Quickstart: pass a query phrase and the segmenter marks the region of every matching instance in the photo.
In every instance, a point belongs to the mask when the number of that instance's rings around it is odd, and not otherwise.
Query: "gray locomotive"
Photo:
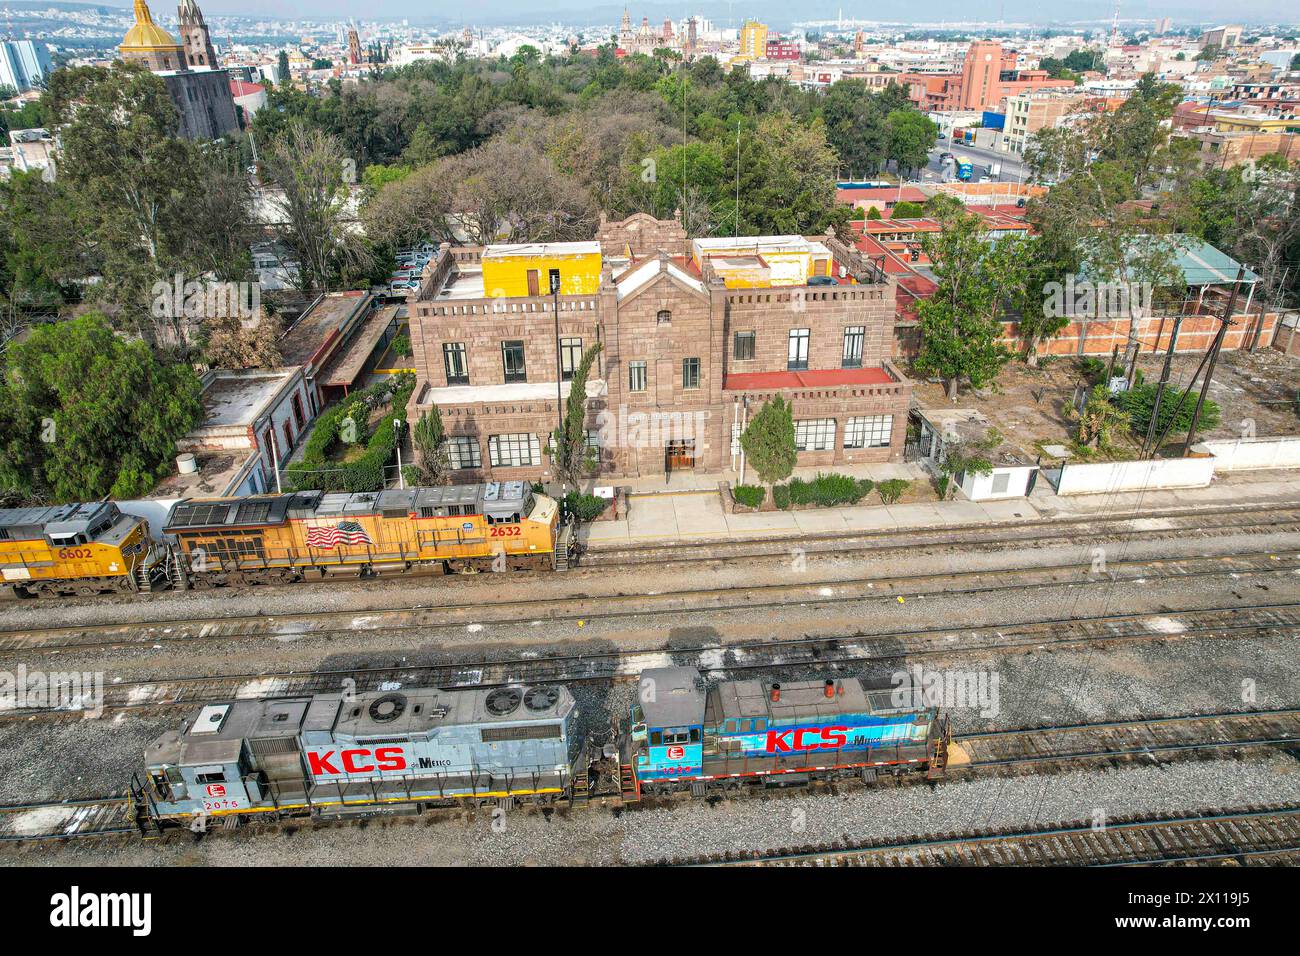
[[[577,708],[565,686],[510,687],[478,690],[413,689],[359,694],[329,693],[309,697],[237,701],[203,706],[177,730],[164,733],[146,749],[147,783],[139,790],[155,823],[191,822],[197,817],[241,815],[337,815],[467,800],[497,803],[503,800],[551,801],[569,792],[575,757],[570,729]]]

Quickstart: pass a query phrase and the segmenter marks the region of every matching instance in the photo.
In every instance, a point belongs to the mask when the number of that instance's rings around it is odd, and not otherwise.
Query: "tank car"
[[[192,824],[195,818],[252,814],[338,816],[461,802],[552,801],[569,792],[574,761],[571,727],[577,711],[573,697],[565,686],[508,687],[489,689],[444,690],[428,688],[215,703],[200,707],[176,730],[162,734],[145,751],[146,778],[141,795],[157,825]]]
[[[780,684],[751,681],[722,682],[708,689],[695,668],[665,667],[642,672],[640,692],[630,714],[630,752],[638,793],[661,793],[689,789],[698,794],[717,789],[738,789],[747,785],[784,786],[853,775],[871,782],[879,771],[925,770],[934,774],[943,768],[947,739],[935,709],[912,706],[910,694],[897,699],[894,688],[870,688],[854,677]]]
[[[85,595],[150,589],[163,569],[164,555],[161,548],[154,545],[145,519],[123,513],[112,501],[0,510],[0,577],[20,595]]]

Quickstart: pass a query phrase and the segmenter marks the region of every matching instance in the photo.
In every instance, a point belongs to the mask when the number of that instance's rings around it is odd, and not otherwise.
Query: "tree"
[[[201,385],[188,365],[161,365],[144,342],[116,336],[103,313],[88,313],[80,318],[35,328],[27,339],[10,347],[7,372],[0,386],[0,485],[7,494],[65,502],[142,496],[170,471],[176,440],[202,420]]]
[[[273,368],[279,365],[282,359],[279,347],[282,324],[278,317],[263,311],[247,324],[237,315],[210,316],[206,325],[207,341],[203,358],[210,367],[230,369]]]
[[[1011,302],[1021,299],[1027,277],[1028,239],[1017,235],[989,241],[982,218],[962,212],[944,219],[940,233],[927,236],[922,242],[939,286],[933,296],[918,303],[921,340],[915,367],[923,373],[940,375],[946,382],[948,398],[955,400],[962,380],[977,388],[991,381],[1013,354],[1001,343],[1002,321]]]
[[[924,214],[923,204],[907,201],[896,203],[892,210],[891,215],[891,219],[914,219],[921,218]]]
[[[914,109],[899,109],[890,113],[885,119],[885,134],[887,154],[896,164],[900,176],[906,171],[913,171],[924,167],[928,161],[929,150],[933,149],[937,138],[938,128],[928,117]]]
[[[279,50],[277,58],[277,71],[280,84],[287,86],[291,83],[291,78],[289,58],[286,50]]]
[[[602,347],[601,343],[596,343],[585,350],[570,380],[570,392],[566,402],[562,429],[552,434],[552,457],[555,470],[565,483],[577,486],[581,480],[593,471],[598,465],[595,449],[590,448],[586,440],[586,412],[587,394],[586,387],[591,368]]]
[[[446,483],[450,469],[446,448],[446,434],[440,411],[434,404],[428,412],[423,413],[412,431],[412,441],[420,456],[421,481],[427,485],[436,486]]]
[[[1129,424],[1129,416],[1124,410],[1111,401],[1111,397],[1105,384],[1098,384],[1089,391],[1083,410],[1075,413],[1079,419],[1077,438],[1079,444],[1086,447],[1094,445],[1103,449],[1109,446],[1115,429]]]
[[[762,481],[770,485],[783,480],[791,474],[797,462],[797,453],[795,445],[795,431],[791,406],[778,394],[765,404],[752,418],[741,436],[741,444],[750,465],[752,465]]]
[[[266,150],[265,167],[282,192],[274,201],[284,221],[282,238],[295,253],[300,265],[299,275],[304,291],[324,291],[346,270],[366,270],[371,264],[370,255],[349,221],[348,205],[351,183],[347,174],[351,161],[346,158],[338,140],[320,131],[296,124]]]

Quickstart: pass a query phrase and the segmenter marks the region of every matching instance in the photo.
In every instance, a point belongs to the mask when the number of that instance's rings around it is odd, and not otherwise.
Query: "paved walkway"
[[[658,493],[633,493],[626,521],[595,522],[582,530],[581,537],[592,551],[636,544],[695,539],[742,539],[753,536],[796,537],[806,534],[892,530],[991,523],[1018,523],[1060,518],[1121,515],[1262,503],[1280,507],[1300,505],[1300,475],[1293,471],[1238,473],[1217,479],[1206,488],[1058,497],[1041,478],[1031,497],[979,502],[960,500],[909,504],[861,506],[782,512],[725,515],[717,488],[718,474],[695,482],[709,487],[671,487]]]

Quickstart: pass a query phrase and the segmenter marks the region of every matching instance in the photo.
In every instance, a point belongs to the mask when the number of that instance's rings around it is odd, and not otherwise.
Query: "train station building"
[[[800,466],[901,461],[912,385],[891,361],[896,281],[865,255],[833,237],[775,236],[688,240],[679,222],[637,215],[621,222],[603,222],[593,242],[441,247],[408,301],[417,383],[407,415],[412,423],[436,404],[443,418],[455,480],[550,477],[547,441],[557,425],[557,400],[566,402],[572,376],[586,348],[602,345],[587,381],[588,441],[599,453],[602,476],[644,476],[684,470],[722,472],[737,467],[738,434],[763,403],[779,394],[792,404]]]

